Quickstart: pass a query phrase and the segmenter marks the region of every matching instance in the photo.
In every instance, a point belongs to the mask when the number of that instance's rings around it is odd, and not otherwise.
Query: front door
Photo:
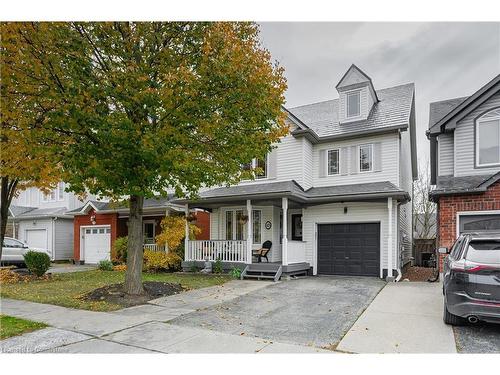
[[[154,244],[155,242],[155,222],[153,221],[144,221],[143,226],[144,244]]]

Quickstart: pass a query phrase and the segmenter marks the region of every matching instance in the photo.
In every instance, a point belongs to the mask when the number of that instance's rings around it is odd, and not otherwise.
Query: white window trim
[[[340,148],[332,148],[334,149],[330,149],[326,150],[326,170],[327,168],[326,175],[329,176],[336,176],[340,175],[341,159],[341,155]],[[329,155],[331,151],[337,151],[338,157],[337,156],[338,164],[337,173],[330,173],[330,166],[329,164],[330,160]]]
[[[237,211],[243,211],[243,215],[247,215],[246,214],[245,208],[228,208],[222,210],[223,214],[223,222],[224,234],[223,239],[229,241],[241,241],[236,239],[236,235],[237,221],[236,215]],[[262,209],[257,209],[253,208],[252,211],[252,215],[247,220],[253,220],[253,211],[260,211],[260,232],[261,242],[262,244],[263,233],[264,235],[263,224],[264,222]],[[227,224],[227,216],[226,216],[228,212],[231,212],[232,222],[232,238],[227,240],[227,230],[226,232]],[[243,226],[243,242],[247,239],[248,234],[247,231],[248,227],[248,223]],[[252,244],[261,244],[253,242],[254,238],[253,231],[252,234]],[[252,221],[252,232],[254,226]]]
[[[499,128],[500,126],[500,116],[495,116],[487,117],[488,113],[496,110],[494,109],[486,113],[478,119],[476,120],[475,137],[476,135],[475,144],[475,148],[476,158],[475,167],[492,167],[500,165],[500,130],[499,133],[499,162],[495,163],[480,164],[479,159],[480,148],[479,145],[479,134],[480,124],[485,122],[494,121],[499,121]]]
[[[143,220],[143,243],[145,243],[145,238],[146,240],[145,233],[145,225],[148,224],[153,224],[153,232],[154,236],[153,237],[153,241],[156,241],[156,234],[155,236],[156,230],[156,220]]]
[[[265,159],[264,158],[266,167],[264,176],[258,176],[254,174],[254,179],[245,179],[241,181],[247,181],[264,180],[269,179],[269,154],[266,154]],[[253,158],[251,162],[250,163],[250,168],[252,172],[257,168],[257,164],[258,158]]]
[[[59,182],[54,189],[51,189],[48,195],[47,195],[41,191],[40,190],[41,196],[41,201],[44,203],[48,203],[64,201],[65,192],[64,189],[65,187],[63,182]],[[63,196],[64,197],[60,198],[59,194],[61,188],[63,191]],[[53,200],[50,196],[53,192],[54,194],[54,198]]]
[[[368,173],[373,172],[374,165],[373,144],[369,143],[371,144],[367,144],[359,145],[358,148],[358,172],[361,173]],[[361,148],[368,146],[370,147],[371,160],[370,158],[370,169],[368,170],[362,170],[361,167]]]
[[[346,93],[346,118],[349,119],[356,118],[361,116],[361,90],[357,90],[353,91],[350,91]],[[358,113],[355,115],[349,115],[349,96],[356,94],[358,97]]]

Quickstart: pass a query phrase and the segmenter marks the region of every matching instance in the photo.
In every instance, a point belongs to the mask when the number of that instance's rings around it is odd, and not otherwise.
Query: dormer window
[[[345,95],[347,95],[347,118],[356,117],[360,116],[360,91],[352,91],[354,92],[349,92]]]

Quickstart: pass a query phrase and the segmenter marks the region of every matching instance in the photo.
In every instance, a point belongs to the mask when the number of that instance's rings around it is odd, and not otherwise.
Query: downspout
[[[51,260],[55,260],[56,256],[55,241],[55,232],[56,234],[55,227],[55,222],[58,218],[59,217],[54,217],[52,221],[52,251],[53,259]]]
[[[397,228],[398,242],[398,246],[399,250],[401,248],[400,237],[399,221],[400,211],[400,207],[402,204],[402,202],[400,200],[397,205],[398,211],[398,223]],[[397,259],[397,266],[396,270],[398,274],[396,278],[395,277],[395,282],[399,282],[402,277],[402,274],[400,266],[400,259]],[[400,254],[398,251],[398,258],[400,258]]]

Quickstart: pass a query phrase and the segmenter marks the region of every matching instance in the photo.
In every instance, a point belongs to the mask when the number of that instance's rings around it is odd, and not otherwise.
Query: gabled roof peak
[[[344,75],[342,77],[336,86],[337,89],[342,87],[347,86],[354,84],[366,82],[371,82],[371,78],[358,67],[354,64],[351,65]]]

